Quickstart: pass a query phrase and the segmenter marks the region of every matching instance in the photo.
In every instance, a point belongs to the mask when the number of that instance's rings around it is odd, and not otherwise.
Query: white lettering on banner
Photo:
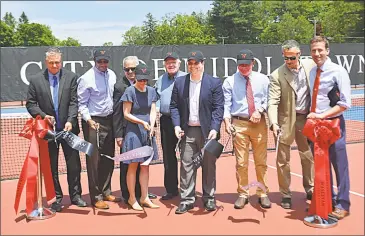
[[[358,55],[359,57],[359,69],[358,73],[364,73],[362,69],[364,65],[364,56],[362,55]]]
[[[83,61],[63,61],[63,67],[65,67],[65,65],[70,64],[71,64],[71,71],[75,73],[76,73],[76,63],[80,64],[82,68],[83,66]]]
[[[229,76],[228,73],[228,60],[232,60],[235,61],[236,64],[237,62],[236,58],[228,57],[223,57],[224,63],[224,78],[227,78]]]
[[[348,73],[350,73],[353,62],[353,60],[355,56],[356,55],[350,55],[351,57],[350,65],[347,59],[347,55],[336,55],[337,61],[337,63],[346,69]],[[341,57],[345,58],[344,59],[344,63],[342,65]]]
[[[35,64],[39,66],[40,68],[41,69],[42,69],[42,65],[41,61],[37,62],[33,61],[32,61],[25,63],[21,68],[20,73],[21,79],[25,84],[29,85],[29,82],[26,77],[26,71],[27,67],[31,64]]]
[[[182,59],[184,62],[185,72],[188,73],[190,73],[188,71],[188,67],[186,66],[187,64],[187,60],[188,62],[187,58],[182,58]]]
[[[254,71],[256,71],[260,73],[262,68],[262,65],[260,60],[256,58],[253,59],[257,62],[258,68],[258,69]]]
[[[267,74],[265,75],[269,76],[271,73],[271,58],[273,57],[264,57],[266,58],[267,66]]]
[[[158,80],[159,76],[158,75],[158,71],[164,71],[165,74],[166,71],[164,66],[162,67],[158,67],[158,63],[159,61],[163,61],[163,59],[152,59],[154,63],[154,70],[155,74],[154,76],[154,80]]]
[[[88,61],[88,63],[90,63],[93,68],[95,65],[95,61]]]
[[[216,65],[217,67],[216,63],[217,57],[210,58],[212,59],[212,70],[213,68],[212,73],[213,77],[218,77],[217,74],[217,70]]]

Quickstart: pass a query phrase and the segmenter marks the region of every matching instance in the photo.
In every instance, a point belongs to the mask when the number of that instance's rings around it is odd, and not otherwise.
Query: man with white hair
[[[177,159],[175,149],[178,140],[175,135],[170,112],[170,104],[172,91],[174,84],[176,78],[188,74],[179,70],[181,62],[179,56],[176,52],[168,52],[164,59],[164,64],[166,72],[160,76],[155,85],[156,91],[159,96],[160,106],[160,127],[161,141],[163,153],[164,173],[164,185],[166,190],[166,194],[162,196],[161,200],[168,200],[178,196],[178,182]]]

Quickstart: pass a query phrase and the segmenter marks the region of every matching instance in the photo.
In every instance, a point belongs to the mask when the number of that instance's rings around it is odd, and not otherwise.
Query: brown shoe
[[[248,204],[248,198],[245,196],[239,196],[234,205],[235,210],[236,209],[240,209],[244,208],[245,205]]]
[[[120,202],[121,200],[121,198],[111,195],[107,195],[109,196],[105,196],[103,200],[105,201],[116,202]]]
[[[349,212],[343,209],[338,208],[334,208],[336,209],[329,215],[333,216],[339,220],[340,220],[349,215]]]
[[[102,200],[100,200],[98,201],[93,205],[97,208],[100,209],[109,209],[109,205]]]

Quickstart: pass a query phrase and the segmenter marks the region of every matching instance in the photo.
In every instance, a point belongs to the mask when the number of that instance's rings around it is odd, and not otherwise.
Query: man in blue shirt
[[[340,118],[340,123],[341,137],[333,144],[329,147],[329,158],[335,171],[338,190],[337,197],[332,187],[332,192],[334,204],[334,210],[332,213],[336,218],[341,219],[349,215],[350,202],[349,195],[350,186],[348,164],[348,160],[346,148],[346,132],[345,121],[343,116],[343,112],[351,107],[351,85],[348,73],[343,67],[337,64],[333,63],[329,57],[329,44],[327,38],[320,36],[316,36],[310,41],[311,56],[317,66],[310,71],[310,90],[312,98],[311,112],[308,116],[308,118],[317,119],[329,119]],[[329,93],[337,83],[339,96],[335,101],[331,101],[331,97]],[[319,86],[314,87],[317,76],[319,80]],[[314,99],[313,92],[318,89],[317,94]],[[332,185],[332,170],[331,173],[331,187]],[[330,105],[334,102],[334,106]]]
[[[163,153],[164,173],[164,185],[166,190],[166,194],[160,199],[164,200],[168,200],[173,198],[178,195],[178,183],[177,160],[175,149],[178,140],[174,133],[174,127],[172,123],[170,112],[170,104],[172,91],[174,84],[176,78],[188,74],[179,70],[181,62],[177,53],[175,52],[168,52],[164,60],[165,71],[167,72],[160,76],[155,85],[156,91],[159,96],[160,104],[160,125],[161,141]]]
[[[110,201],[115,202],[120,201],[120,198],[111,195],[111,179],[114,168],[114,161],[105,157],[100,155],[102,153],[113,157],[115,153],[115,147],[113,133],[113,96],[114,86],[116,82],[116,74],[108,66],[110,57],[105,50],[96,50],[94,53],[94,59],[95,65],[79,78],[77,91],[79,106],[79,111],[82,117],[82,127],[85,140],[93,144],[95,148],[92,156],[87,156],[86,161],[90,196],[92,204],[97,208],[102,209],[107,209],[110,207],[103,201]]]
[[[241,209],[248,203],[249,193],[248,189],[242,187],[249,185],[248,177],[249,147],[250,141],[252,146],[256,172],[257,181],[264,185],[265,189],[258,188],[256,192],[259,198],[259,202],[263,208],[271,208],[271,203],[267,195],[269,190],[266,184],[267,161],[267,126],[264,113],[267,109],[268,86],[269,81],[266,75],[253,71],[254,63],[254,55],[252,51],[245,49],[240,51],[237,57],[237,66],[238,70],[233,76],[227,77],[223,84],[224,102],[224,120],[227,134],[233,135],[233,141],[234,151],[236,158],[236,174],[238,185],[237,191],[239,195],[234,205],[235,209]]]

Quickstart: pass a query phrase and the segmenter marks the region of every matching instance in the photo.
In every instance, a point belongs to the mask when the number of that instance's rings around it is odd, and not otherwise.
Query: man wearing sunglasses
[[[193,209],[196,198],[195,190],[197,170],[193,164],[193,156],[199,153],[207,139],[219,139],[219,133],[223,116],[223,107],[224,99],[222,89],[222,83],[220,79],[204,73],[204,57],[201,51],[191,51],[188,56],[188,68],[189,74],[176,78],[172,92],[170,107],[171,117],[177,139],[182,137],[181,150],[180,183],[180,204],[175,213],[180,214],[186,213],[189,210]],[[202,166],[203,192],[203,198],[204,208],[208,211],[212,211],[216,210],[215,194],[216,186],[216,157],[212,156],[207,151],[204,155]]]
[[[114,88],[113,99],[113,123],[114,137],[119,147],[122,147],[123,139],[125,134],[125,130],[126,124],[124,119],[123,110],[123,104],[120,100],[126,88],[135,84],[136,80],[136,75],[135,71],[138,64],[139,66],[139,61],[137,56],[128,56],[123,59],[122,66],[123,71],[124,75],[122,78],[117,78]],[[128,164],[121,162],[120,165],[120,186],[123,198],[126,204],[130,196],[129,195],[126,179],[128,167]],[[139,179],[140,166],[138,166],[137,171],[136,177],[135,194],[137,199],[139,200],[141,193],[141,189]],[[149,199],[155,199],[158,197],[154,194],[148,193]]]
[[[300,60],[301,51],[299,43],[294,40],[287,40],[282,45],[282,52],[285,63],[273,72],[270,76],[268,107],[268,112],[270,127],[274,134],[275,142],[279,138],[278,152],[276,161],[277,165],[277,172],[279,185],[279,189],[282,195],[281,206],[285,209],[291,209],[291,198],[292,194],[290,190],[291,175],[290,172],[290,147],[295,139],[301,161],[303,180],[303,186],[307,195],[307,199],[311,200],[313,191],[314,179],[314,163],[308,140],[302,133],[309,111],[310,104],[309,73],[315,63],[311,60]]]
[[[175,135],[170,112],[170,108],[169,108],[171,99],[172,89],[176,78],[182,76],[186,75],[186,73],[179,70],[181,62],[179,56],[176,52],[168,52],[164,59],[164,64],[166,72],[160,76],[155,85],[156,91],[159,96],[160,108],[159,110],[161,115],[160,118],[160,125],[161,141],[163,153],[164,173],[164,185],[166,190],[166,194],[162,196],[161,200],[168,200],[178,196],[178,182],[177,159],[175,150],[178,140]]]
[[[114,161],[105,157],[100,155],[102,153],[113,157],[115,153],[115,147],[113,137],[113,92],[116,79],[116,74],[112,70],[108,68],[110,57],[107,51],[98,49],[94,51],[94,59],[95,65],[79,78],[77,95],[78,93],[79,111],[82,116],[82,127],[85,140],[86,140],[94,145],[94,151],[92,156],[87,156],[86,161],[90,196],[92,204],[97,208],[102,209],[107,209],[110,207],[104,201],[118,202],[121,199],[111,194],[111,179],[114,168]]]

